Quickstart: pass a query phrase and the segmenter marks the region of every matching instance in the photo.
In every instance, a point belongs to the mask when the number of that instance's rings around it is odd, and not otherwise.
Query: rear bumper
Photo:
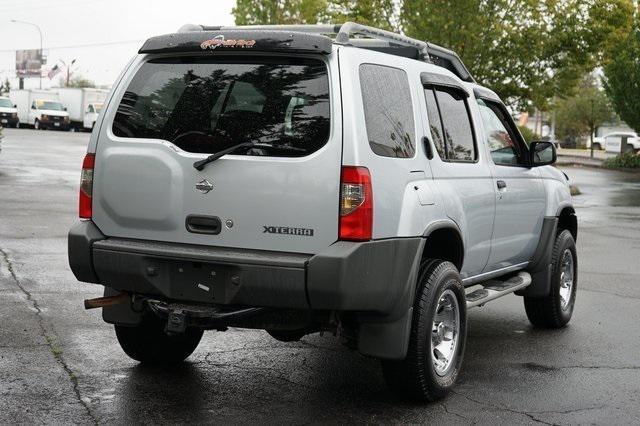
[[[69,233],[69,262],[77,280],[100,284],[119,290],[175,301],[232,305],[242,305],[300,309],[358,311],[380,314],[388,314],[394,311],[413,287],[412,271],[422,242],[422,238],[403,238],[359,243],[351,242],[337,242],[316,255],[189,245],[104,237],[92,221],[82,221],[74,226]]]

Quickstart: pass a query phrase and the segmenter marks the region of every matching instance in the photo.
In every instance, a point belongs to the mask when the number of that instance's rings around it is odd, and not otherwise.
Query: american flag
[[[61,72],[61,68],[57,65],[55,65],[48,73],[47,75],[50,80],[54,78],[55,76]]]

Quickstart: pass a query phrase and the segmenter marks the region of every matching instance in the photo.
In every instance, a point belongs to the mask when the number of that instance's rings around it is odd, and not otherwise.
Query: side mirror
[[[63,107],[63,110],[66,111],[67,111],[67,107]]]
[[[557,159],[557,155],[555,146],[552,142],[542,141],[535,141],[530,144],[530,163],[531,167],[536,167],[541,166],[550,165],[555,163]]]
[[[17,105],[15,104],[12,106],[15,108],[17,108]]]
[[[34,105],[32,105],[31,108],[32,110],[36,110],[36,106]]]

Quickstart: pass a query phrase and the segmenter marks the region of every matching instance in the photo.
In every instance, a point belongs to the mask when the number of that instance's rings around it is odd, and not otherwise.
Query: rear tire
[[[414,305],[412,325],[408,350],[406,358],[401,361],[382,360],[382,366],[385,379],[390,389],[410,399],[429,402],[444,398],[452,389],[461,370],[466,340],[467,329],[465,292],[457,268],[450,262],[439,260],[431,260],[422,264],[418,281],[418,289]]]
[[[173,335],[167,335],[164,331],[165,322],[155,317],[147,317],[140,325],[132,327],[115,325],[115,330],[118,341],[124,352],[131,358],[144,364],[153,365],[173,365],[181,362],[191,355],[198,345],[203,335],[203,330],[188,328],[183,334]]]
[[[536,327],[553,329],[564,327],[571,319],[575,303],[578,280],[577,269],[578,265],[575,242],[571,233],[567,230],[563,230],[556,238],[553,249],[552,256],[551,293],[548,297],[524,297],[524,303],[527,316],[531,323]]]

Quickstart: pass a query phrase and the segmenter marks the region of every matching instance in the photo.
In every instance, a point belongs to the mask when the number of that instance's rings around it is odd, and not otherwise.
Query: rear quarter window
[[[410,92],[408,77],[404,70],[385,66],[370,64],[361,64],[359,71],[367,135],[370,147],[374,153],[381,156],[399,158],[410,158],[414,156],[415,150],[414,136],[415,132],[412,103]]]
[[[288,156],[294,157],[307,155],[319,149],[328,142],[330,130],[330,107],[328,75],[325,63],[319,60],[297,58],[226,58],[184,57],[152,60],[143,64],[129,85],[118,107],[112,127],[114,135],[125,138],[154,139],[167,140],[187,152],[202,153],[214,153],[244,142],[253,142],[259,145],[244,153],[248,155]]]

